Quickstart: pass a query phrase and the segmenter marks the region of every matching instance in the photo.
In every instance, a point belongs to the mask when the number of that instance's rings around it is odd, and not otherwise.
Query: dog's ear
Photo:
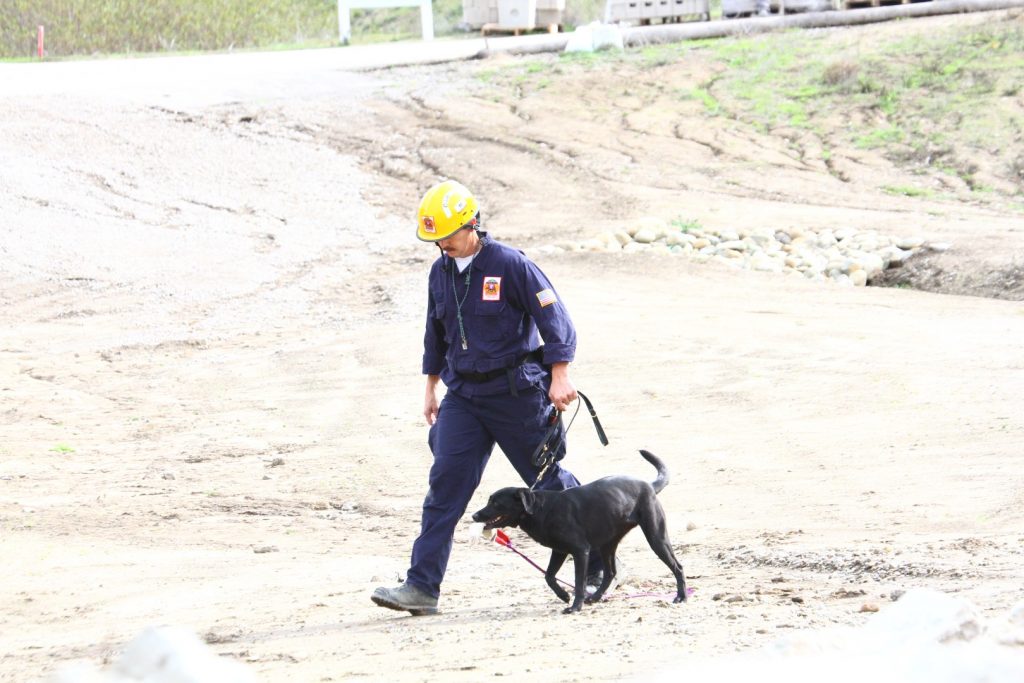
[[[526,514],[532,514],[533,512],[535,501],[535,496],[533,492],[527,489],[523,489],[519,491],[520,500]]]

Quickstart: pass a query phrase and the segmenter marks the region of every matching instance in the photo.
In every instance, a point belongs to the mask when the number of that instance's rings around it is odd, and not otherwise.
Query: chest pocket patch
[[[501,277],[493,276],[485,276],[483,279],[481,301],[496,302],[501,300]]]

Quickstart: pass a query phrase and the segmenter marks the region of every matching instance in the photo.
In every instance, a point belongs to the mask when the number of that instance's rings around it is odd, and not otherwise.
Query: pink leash
[[[493,540],[498,544],[507,548],[518,555],[543,574],[546,574],[546,570],[539,565],[526,555],[514,547],[508,535],[502,529],[497,529]],[[628,599],[650,597],[669,599],[673,598],[675,594],[669,593],[655,593],[647,592],[628,595],[620,595],[605,597],[604,600],[615,599]],[[556,577],[556,581],[569,588],[574,590],[576,586]],[[688,587],[686,591],[687,596],[693,595],[695,589]]]

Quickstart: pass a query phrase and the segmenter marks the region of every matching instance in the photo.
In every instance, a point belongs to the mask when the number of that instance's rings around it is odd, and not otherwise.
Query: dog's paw
[[[683,603],[687,602],[687,598],[685,594],[682,594],[678,595],[674,598],[673,603]]]
[[[570,614],[579,613],[581,610],[581,606],[574,605],[563,609],[562,613],[567,615]]]

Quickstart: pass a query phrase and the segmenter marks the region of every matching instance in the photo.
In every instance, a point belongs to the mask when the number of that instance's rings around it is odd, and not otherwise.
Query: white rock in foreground
[[[148,628],[129,644],[122,655],[108,671],[98,672],[92,668],[79,664],[66,667],[47,679],[48,683],[255,683],[257,679],[251,671],[240,663],[217,655],[191,631],[180,627],[162,626]]]
[[[725,658],[707,659],[695,662],[679,656],[676,667],[637,677],[636,681],[745,681],[760,683],[942,683],[1019,683],[1024,680],[1024,652],[1000,637],[989,637],[988,627],[977,608],[966,600],[929,589],[913,589],[906,592],[897,602],[882,609],[863,626],[828,629],[794,634],[763,650]]]

